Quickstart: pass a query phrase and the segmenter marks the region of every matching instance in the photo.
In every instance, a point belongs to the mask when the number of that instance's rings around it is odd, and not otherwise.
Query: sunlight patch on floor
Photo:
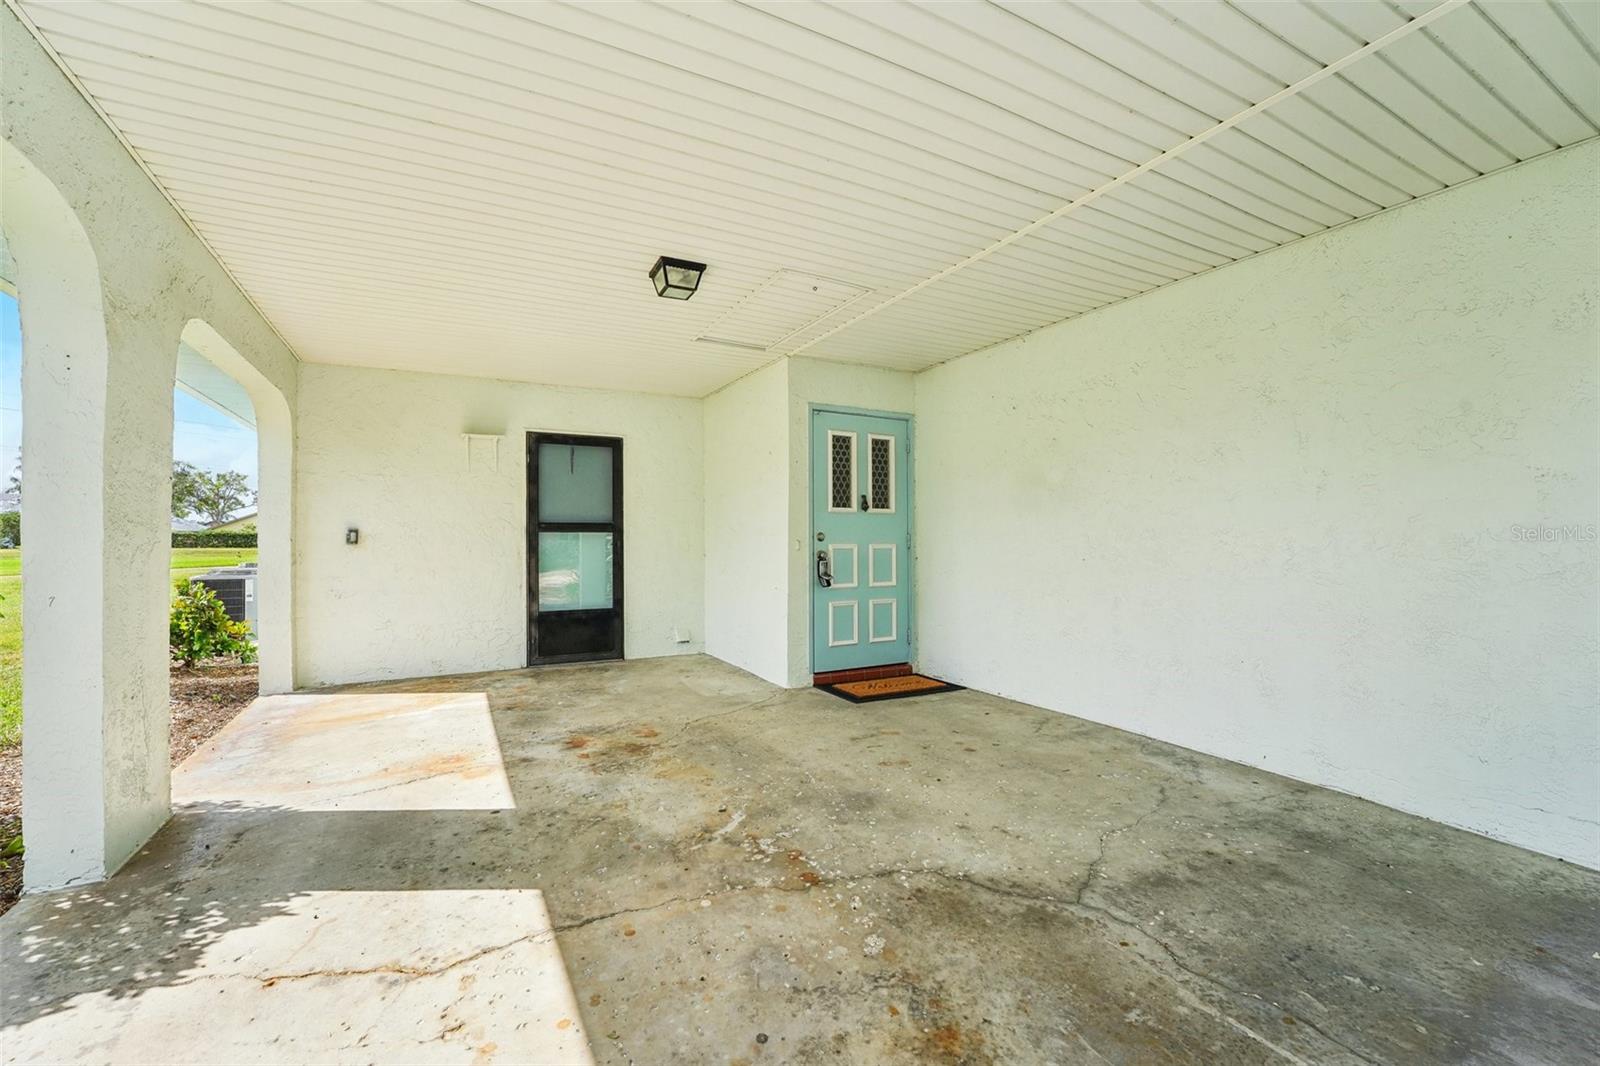
[[[540,890],[308,891],[278,902],[262,920],[231,925],[227,901],[213,901],[190,921],[214,929],[205,948],[182,972],[147,981],[135,994],[116,987],[83,992],[30,1021],[5,1030],[7,1060],[216,1063],[343,1061],[589,1063],[593,1061]],[[42,930],[19,937],[23,957]]]
[[[464,693],[284,695],[260,698],[174,771],[172,785],[174,806],[226,803],[236,807],[266,806],[297,811],[502,810],[515,806],[485,693]]]

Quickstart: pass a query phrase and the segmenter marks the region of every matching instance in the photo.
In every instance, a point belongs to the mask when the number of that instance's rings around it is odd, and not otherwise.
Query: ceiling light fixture
[[[649,273],[657,295],[664,298],[686,300],[695,293],[706,268],[705,264],[662,256],[657,259]]]

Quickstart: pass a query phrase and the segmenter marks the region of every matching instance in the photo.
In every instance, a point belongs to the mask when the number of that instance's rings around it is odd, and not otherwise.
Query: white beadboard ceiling
[[[206,242],[304,360],[701,396],[786,353],[917,370],[1600,134],[1600,6],[1590,0],[1089,2],[799,3],[230,2],[7,0],[27,18]],[[709,263],[700,292],[687,303],[656,298],[645,272],[662,253]],[[792,283],[802,273],[833,281],[837,290],[810,297]],[[824,316],[795,329],[804,307]]]

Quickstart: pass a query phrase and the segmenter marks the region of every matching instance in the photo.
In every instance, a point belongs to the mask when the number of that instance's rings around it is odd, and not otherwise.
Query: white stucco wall
[[[810,412],[813,403],[908,414],[915,396],[910,373],[799,358],[784,358],[736,382],[706,399],[706,526],[707,652],[776,684],[797,688],[811,684],[810,618],[812,579],[809,448]]]
[[[701,651],[703,646],[702,424],[699,400],[306,364],[301,374],[297,445],[297,578],[299,681],[305,685],[516,668],[526,666],[526,433],[535,430],[614,436],[624,438],[624,645],[628,659]],[[502,433],[497,470],[468,466],[463,432]],[[345,529],[360,528],[359,545],[344,544]],[[691,635],[687,644],[675,641],[675,628]]]
[[[789,676],[787,559],[790,443],[785,415],[788,401],[788,367],[782,360],[744,377],[704,401],[706,651],[775,684],[786,684]]]
[[[1576,861],[1600,867],[1600,574],[1594,530],[1600,508],[1596,392],[1599,145],[1588,144],[930,370],[916,379],[921,665],[952,680],[1315,782]],[[1562,530],[1533,541],[1522,529]]]
[[[104,341],[97,352],[45,342],[74,332],[43,316],[72,285],[77,256],[59,254],[67,246],[16,239],[37,198],[0,189],[23,324],[25,463],[29,472],[29,528],[77,528],[78,535],[24,538],[24,823],[29,849],[26,877],[29,890],[99,877],[117,868],[166,818],[169,810],[167,628],[172,398],[178,341],[191,320],[204,320],[248,362],[287,411],[295,392],[296,360],[75,89],[7,8],[0,11],[1,124],[11,178],[30,167],[52,187],[86,237],[97,275]],[[40,377],[99,376],[92,397],[79,382],[70,419],[63,421],[62,393],[26,385]],[[88,802],[101,806],[103,819],[57,818],[53,812]],[[82,710],[83,673],[98,674],[88,714],[64,714],[64,706]],[[57,462],[68,451],[79,453],[74,464]],[[86,296],[77,313],[95,313]],[[98,581],[81,580],[88,568],[98,572]]]

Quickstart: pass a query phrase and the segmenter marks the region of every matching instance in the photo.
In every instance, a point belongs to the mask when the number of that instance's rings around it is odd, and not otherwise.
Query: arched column
[[[181,339],[245,388],[255,412],[258,453],[258,508],[257,521],[259,572],[257,580],[257,627],[260,649],[259,683],[262,695],[293,691],[294,649],[292,557],[291,544],[292,516],[293,434],[291,409],[283,394],[207,322],[195,318],[186,325]]]
[[[106,425],[108,350],[96,256],[80,223],[56,188],[13,145],[0,141],[0,216],[18,298],[22,330],[23,449],[27,490],[26,527],[22,550],[24,643],[23,692],[24,831],[29,846],[25,874],[29,890],[99,879],[122,858],[108,861],[108,809],[117,754],[107,732],[106,525]]]

